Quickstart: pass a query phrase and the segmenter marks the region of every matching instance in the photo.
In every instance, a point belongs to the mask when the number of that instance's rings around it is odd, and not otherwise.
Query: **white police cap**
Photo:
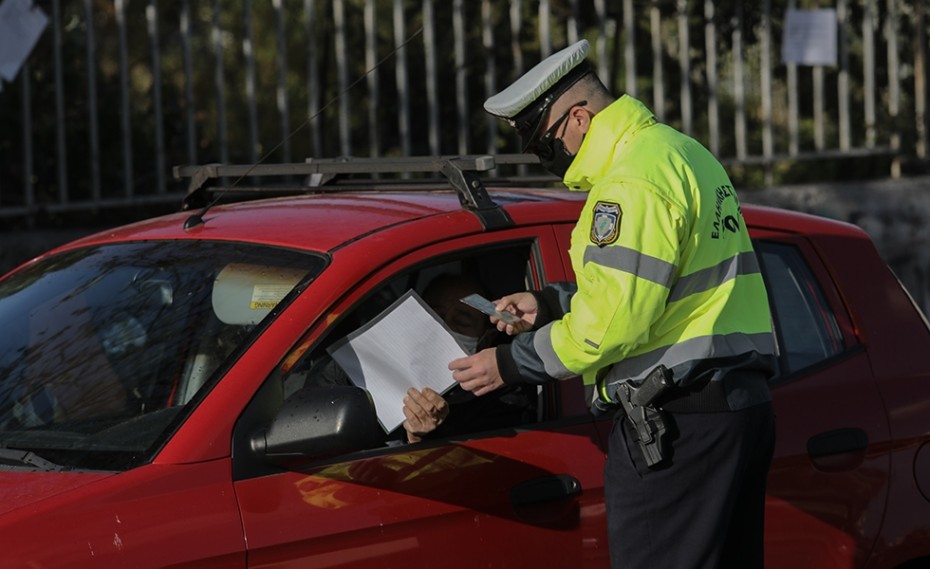
[[[565,48],[543,60],[505,89],[485,101],[484,107],[487,112],[508,122],[517,129],[524,142],[524,150],[535,139],[545,113],[554,101],[580,78],[594,70],[585,60],[589,47],[588,40],[582,40]]]

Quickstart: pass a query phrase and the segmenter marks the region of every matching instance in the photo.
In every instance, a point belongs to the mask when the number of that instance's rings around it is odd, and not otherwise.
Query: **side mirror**
[[[288,398],[268,427],[253,434],[250,440],[252,451],[265,460],[283,467],[294,466],[299,463],[305,463],[310,459],[320,459],[377,447],[383,444],[384,433],[378,422],[373,402],[367,391],[354,386],[305,387]]]

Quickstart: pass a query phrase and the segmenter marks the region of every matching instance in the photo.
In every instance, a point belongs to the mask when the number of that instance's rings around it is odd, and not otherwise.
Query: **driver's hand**
[[[414,388],[409,388],[403,400],[404,404],[403,411],[406,418],[403,424],[407,434],[408,443],[418,442],[427,434],[435,430],[445,420],[449,412],[449,407],[444,398],[433,390],[427,387],[420,391]]]

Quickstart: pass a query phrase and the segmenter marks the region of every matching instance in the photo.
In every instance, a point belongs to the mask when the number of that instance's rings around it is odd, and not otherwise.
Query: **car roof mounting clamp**
[[[458,158],[442,159],[441,170],[456,191],[462,206],[476,215],[485,229],[498,229],[512,226],[513,222],[507,213],[496,203],[489,196],[477,172],[490,170],[496,166],[493,156],[479,156],[474,159],[467,169],[461,168]]]

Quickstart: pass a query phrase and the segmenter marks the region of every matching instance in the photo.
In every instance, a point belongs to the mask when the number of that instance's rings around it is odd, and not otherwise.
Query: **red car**
[[[494,164],[491,158],[312,163],[250,170],[233,167],[197,169],[187,211],[101,233],[55,249],[0,279],[0,532],[4,567],[404,567],[608,567],[602,474],[610,419],[594,419],[588,412],[589,395],[579,380],[550,384],[522,399],[520,418],[489,427],[480,420],[415,444],[392,441],[379,425],[368,392],[347,382],[317,383],[316,374],[333,363],[326,349],[376,316],[411,288],[418,292],[438,273],[473,277],[483,282],[489,298],[573,277],[567,255],[569,235],[586,196],[561,190],[484,186],[477,172]],[[921,354],[930,354],[930,333],[924,318],[861,229],[835,221],[743,204],[771,296],[781,367],[772,384],[779,428],[767,508],[767,568],[892,568],[930,565],[930,369]],[[283,173],[369,172],[418,168],[444,171],[450,182],[346,180],[288,195],[228,203],[228,194],[198,184],[205,179]]]

